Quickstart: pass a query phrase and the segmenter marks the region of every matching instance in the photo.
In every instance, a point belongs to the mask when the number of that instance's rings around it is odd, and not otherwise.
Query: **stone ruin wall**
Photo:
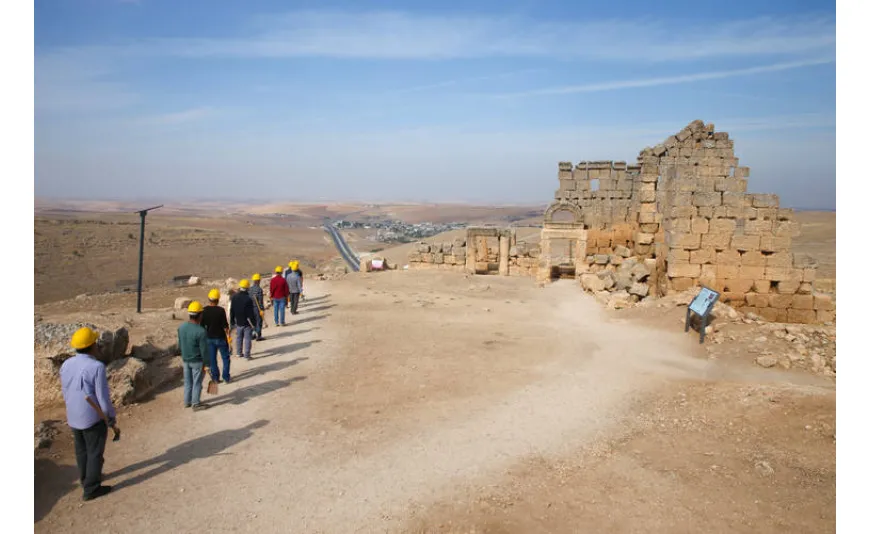
[[[473,265],[473,272],[477,274],[497,273],[512,276],[536,276],[540,254],[540,247],[516,241],[516,233],[509,229],[487,228],[472,228],[468,230],[469,237],[456,239],[449,242],[438,242],[424,241],[417,243],[416,250],[408,255],[409,267],[416,269],[441,269],[461,271],[468,271],[467,267]],[[502,248],[501,239],[502,234],[508,239],[508,248],[507,273],[500,273]],[[469,238],[474,241],[474,257],[469,260],[467,243]]]
[[[801,323],[825,323],[834,321],[834,297],[814,288],[815,268],[812,261],[795,258],[791,251],[791,239],[799,234],[800,229],[792,210],[780,208],[777,195],[747,193],[748,168],[740,166],[734,154],[734,143],[725,132],[716,132],[712,124],[696,121],[655,147],[643,149],[638,158],[639,165],[626,165],[622,162],[582,162],[575,166],[568,162],[559,163],[560,188],[556,193],[557,202],[571,202],[580,208],[582,223],[590,227],[586,262],[592,266],[606,255],[613,257],[617,246],[629,248],[633,256],[656,258],[657,293],[662,295],[703,284],[721,293],[721,301],[771,321]]]
[[[457,239],[450,242],[421,242],[416,244],[416,250],[408,255],[409,268],[434,268],[461,271],[465,269],[466,261],[466,239]]]

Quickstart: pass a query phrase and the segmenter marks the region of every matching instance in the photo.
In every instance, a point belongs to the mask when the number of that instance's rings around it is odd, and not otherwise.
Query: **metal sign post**
[[[719,297],[719,293],[703,286],[701,290],[688,306],[685,325],[685,332],[689,331],[692,312],[698,315],[701,321],[700,330],[700,338],[699,343],[703,344],[705,337],[709,315],[712,310],[715,303]]]
[[[139,260],[138,274],[137,295],[137,313],[141,313],[142,291],[143,271],[144,249],[145,223],[145,218],[148,212],[163,207],[163,205],[157,206],[138,211],[141,223],[140,226],[140,237]]]

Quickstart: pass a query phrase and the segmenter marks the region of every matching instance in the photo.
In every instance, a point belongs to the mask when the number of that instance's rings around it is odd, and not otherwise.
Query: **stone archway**
[[[544,213],[544,227],[541,233],[541,253],[538,271],[538,282],[550,282],[554,265],[553,246],[553,240],[569,240],[572,244],[572,250],[575,279],[579,280],[580,276],[586,269],[585,256],[587,240],[587,231],[582,221],[582,210],[576,205],[568,202],[560,201],[551,204]],[[566,211],[573,215],[573,222],[554,220],[554,215]]]

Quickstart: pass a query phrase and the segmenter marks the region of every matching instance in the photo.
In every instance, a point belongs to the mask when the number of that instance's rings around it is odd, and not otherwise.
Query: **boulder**
[[[609,290],[613,288],[615,284],[614,278],[613,277],[613,273],[610,271],[605,271],[597,275],[603,280],[605,285],[604,288],[605,290]]]
[[[179,310],[186,310],[189,305],[192,301],[192,299],[188,297],[177,297],[174,304],[174,309]]]
[[[643,282],[649,277],[651,273],[647,266],[641,263],[638,263],[632,267],[630,272],[635,281],[639,282]]]
[[[123,327],[113,332],[109,331],[103,331],[98,339],[97,346],[100,352],[100,358],[104,363],[108,364],[124,357],[126,353],[129,342],[129,334],[126,328]]]
[[[628,294],[634,295],[640,298],[646,297],[649,293],[649,287],[646,283],[635,282],[628,290]]]
[[[777,359],[773,356],[767,355],[763,355],[756,358],[755,363],[760,366],[765,368],[769,368],[774,367],[777,363]]]
[[[634,281],[630,274],[629,270],[619,269],[614,275],[615,286],[617,290],[625,290],[629,288],[633,285]]]
[[[189,286],[197,286],[201,285],[201,279],[196,276],[192,276],[188,279],[187,284]]]
[[[605,290],[605,281],[601,279],[598,275],[589,273],[581,275],[580,281],[583,288],[587,290],[591,291],[595,293]]]
[[[620,309],[625,308],[631,305],[632,302],[631,295],[626,291],[613,292],[608,303],[607,307],[611,309]]]
[[[146,363],[136,358],[130,357],[117,360],[111,363],[107,367],[107,374],[112,402],[116,405],[123,405],[128,404],[136,400],[137,394],[137,389],[141,391],[147,387],[145,380]]]
[[[597,302],[602,305],[607,305],[610,298],[610,293],[606,291],[600,291],[593,294]]]
[[[606,254],[598,254],[594,256],[594,263],[598,265],[606,265],[609,261],[609,256]]]
[[[627,258],[631,256],[631,251],[630,249],[626,247],[621,245],[617,245],[614,249],[614,254],[619,256],[623,258]]]

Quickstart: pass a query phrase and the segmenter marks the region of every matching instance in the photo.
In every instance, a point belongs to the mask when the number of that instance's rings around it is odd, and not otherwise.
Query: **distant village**
[[[426,222],[411,224],[400,221],[368,221],[364,222],[344,220],[333,221],[334,226],[341,229],[377,229],[376,234],[370,238],[378,242],[391,243],[403,243],[412,242],[444,232],[467,227],[467,223],[454,222],[448,223],[436,223]]]

